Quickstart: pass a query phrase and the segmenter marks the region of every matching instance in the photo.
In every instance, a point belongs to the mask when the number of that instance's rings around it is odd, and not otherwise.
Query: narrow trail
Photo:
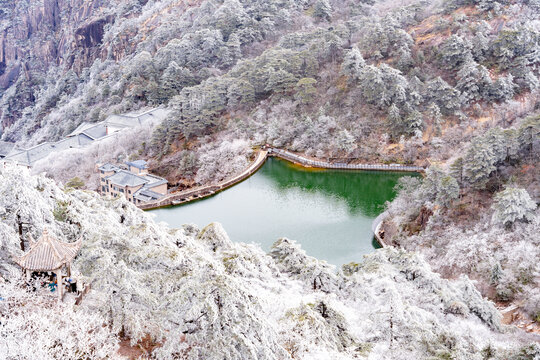
[[[246,179],[252,175],[263,165],[267,158],[271,156],[276,157],[307,167],[326,169],[357,170],[388,171],[423,172],[425,168],[414,166],[407,166],[396,164],[387,165],[383,164],[359,164],[333,163],[316,160],[301,156],[285,150],[271,148],[259,150],[257,157],[248,168],[239,174],[229,179],[224,180],[216,184],[196,187],[186,190],[169,194],[160,200],[140,205],[139,208],[146,210],[154,209],[169,206],[182,204],[207,197],[234,185]]]

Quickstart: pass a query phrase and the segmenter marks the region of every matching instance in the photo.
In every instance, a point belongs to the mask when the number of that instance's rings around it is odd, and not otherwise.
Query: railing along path
[[[310,159],[295,154],[285,150],[270,148],[269,151],[269,156],[274,156],[282,158],[286,160],[313,167],[328,169],[364,170],[392,171],[420,172],[424,171],[424,168],[415,166],[409,166],[397,164],[358,164],[336,163],[332,163]]]

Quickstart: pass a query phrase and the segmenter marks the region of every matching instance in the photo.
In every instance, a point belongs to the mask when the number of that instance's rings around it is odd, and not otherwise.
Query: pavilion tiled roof
[[[23,269],[34,271],[52,271],[60,268],[65,265],[70,263],[74,259],[81,247],[81,240],[73,243],[66,243],[58,240],[50,235],[45,228],[42,235],[37,242],[31,242],[29,251],[22,256],[14,259]]]

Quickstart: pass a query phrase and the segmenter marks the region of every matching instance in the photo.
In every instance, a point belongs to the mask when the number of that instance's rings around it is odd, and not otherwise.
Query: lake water
[[[243,182],[211,197],[182,205],[149,211],[156,216],[156,220],[165,222],[174,227],[181,227],[182,224],[193,223],[201,228],[214,221],[222,223],[232,241],[260,244],[266,252],[278,238],[285,237],[298,241],[307,254],[336,265],[341,265],[352,261],[360,262],[363,256],[378,247],[371,230],[371,223],[384,209],[385,202],[393,199],[395,195],[394,187],[400,177],[412,174],[393,172],[321,170],[303,168],[279,159],[269,158],[257,173]]]

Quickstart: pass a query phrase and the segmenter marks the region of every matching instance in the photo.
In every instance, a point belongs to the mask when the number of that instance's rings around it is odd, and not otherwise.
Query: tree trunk
[[[24,243],[22,222],[21,221],[20,216],[21,215],[17,214],[17,218],[18,230],[20,241],[20,247],[22,251],[25,251],[25,247]]]

